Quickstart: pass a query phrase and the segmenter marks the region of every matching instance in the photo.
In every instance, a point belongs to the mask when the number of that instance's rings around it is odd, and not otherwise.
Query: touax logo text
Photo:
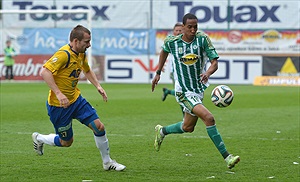
[[[65,5],[60,8],[59,8],[55,6],[48,7],[43,5],[33,5],[33,2],[27,1],[23,1],[19,2],[13,2],[13,6],[17,6],[20,10],[46,10],[51,9],[49,10],[62,9],[66,10],[71,9],[89,9],[91,8],[94,12],[94,14],[92,18],[94,20],[98,20],[99,16],[103,20],[109,20],[108,16],[105,13],[109,6],[100,6],[102,7],[94,6],[78,5],[71,6]],[[73,14],[64,14],[60,15],[52,14],[45,14],[41,15],[31,14],[30,17],[34,20],[38,21],[42,21],[48,19],[50,15],[50,17],[54,20],[66,20],[70,19],[75,21],[87,19],[86,15],[81,15],[81,16]],[[25,14],[20,14],[19,16],[19,20],[23,21],[27,20]]]
[[[241,23],[248,22],[265,22],[269,20],[273,22],[280,22],[279,18],[275,15],[280,6],[258,6],[258,7],[250,5],[234,6],[229,6],[229,12],[226,7],[220,10],[220,6],[216,6],[210,7],[201,5],[197,6],[193,6],[193,1],[175,2],[171,1],[169,6],[173,6],[177,7],[177,22],[181,22],[186,10],[190,7],[189,12],[193,14],[204,15],[202,16],[198,16],[198,23],[204,23],[210,21],[212,17],[214,21],[220,23],[229,21],[227,17],[230,17],[230,22],[234,22],[233,21]],[[221,17],[221,13],[223,16],[225,10],[226,16]]]

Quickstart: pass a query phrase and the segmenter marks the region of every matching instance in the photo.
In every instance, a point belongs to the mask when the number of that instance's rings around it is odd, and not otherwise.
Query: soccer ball
[[[211,100],[214,104],[215,105],[220,108],[229,106],[232,103],[234,96],[233,92],[228,86],[224,85],[217,85],[212,91],[211,96]]]

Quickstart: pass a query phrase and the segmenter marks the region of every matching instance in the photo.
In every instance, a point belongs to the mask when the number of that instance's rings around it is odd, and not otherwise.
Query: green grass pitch
[[[228,170],[223,159],[208,137],[203,122],[199,120],[194,132],[167,136],[164,141],[160,151],[156,152],[153,147],[154,137],[154,128],[157,124],[168,125],[182,120],[180,109],[173,96],[168,96],[165,102],[161,101],[162,87],[172,88],[171,84],[159,84],[152,94],[151,89],[151,84],[102,84],[108,95],[109,101],[105,103],[92,85],[84,83],[79,84],[82,94],[97,110],[101,120],[105,125],[110,143],[111,157],[128,167],[124,172],[107,171],[103,170],[99,152],[95,145],[92,132],[75,120],[73,121],[74,137],[74,144],[68,148],[53,147],[46,145],[44,155],[39,157],[33,152],[31,134],[36,131],[44,134],[53,133],[53,127],[47,115],[45,104],[48,92],[48,88],[45,83],[1,83],[1,123],[0,128],[1,142],[0,146],[1,162],[1,182],[15,182],[40,181],[51,182],[62,181],[73,182],[85,180],[102,181],[159,181],[163,182],[170,181],[277,181],[300,181],[299,112],[299,87],[265,87],[246,85],[229,85],[234,92],[235,96],[232,104],[226,108],[217,108],[210,100],[210,93],[215,85],[211,85],[205,93],[204,102],[205,106],[214,114],[218,128],[229,152],[242,157],[240,162],[233,170]]]

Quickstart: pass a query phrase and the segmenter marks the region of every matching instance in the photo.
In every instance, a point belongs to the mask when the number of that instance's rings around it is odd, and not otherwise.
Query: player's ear
[[[74,40],[72,40],[76,43],[78,43],[79,42],[78,38],[74,38]]]

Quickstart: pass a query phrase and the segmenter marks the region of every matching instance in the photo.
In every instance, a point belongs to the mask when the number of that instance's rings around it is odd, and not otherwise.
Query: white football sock
[[[49,145],[54,146],[55,146],[54,139],[57,135],[56,134],[52,134],[46,135],[40,134],[37,136],[37,140]]]
[[[100,152],[102,159],[103,163],[111,162],[112,161],[109,154],[110,150],[109,149],[109,143],[107,138],[106,135],[102,136],[95,136],[94,134],[94,137],[96,145]]]
[[[162,130],[161,128],[160,133],[160,135],[163,137],[165,137],[165,135]]]

